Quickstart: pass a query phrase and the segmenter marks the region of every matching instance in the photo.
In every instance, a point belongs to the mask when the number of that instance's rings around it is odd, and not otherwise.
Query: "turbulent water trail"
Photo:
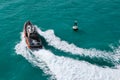
[[[69,52],[75,55],[88,56],[91,58],[95,57],[99,58],[103,58],[104,60],[109,61],[115,64],[119,64],[120,58],[120,56],[117,56],[112,53],[114,52],[99,51],[101,50],[91,49],[86,49],[80,48],[73,44],[70,44],[66,41],[61,40],[59,37],[55,36],[54,31],[52,30],[48,30],[44,32],[42,31],[36,26],[38,31],[40,35],[44,37],[48,43],[50,45],[56,48],[57,49],[61,50],[65,52]],[[120,50],[117,50],[117,53],[119,51],[120,53]],[[118,54],[120,54],[119,52]]]
[[[25,58],[31,63],[35,66],[37,66],[44,71],[44,73],[48,74],[49,75],[53,75],[53,76],[50,77],[51,80],[51,78],[54,79],[54,76],[50,70],[49,69],[46,64],[45,62],[44,64],[44,61],[34,56],[36,55],[32,54],[32,52],[28,49],[26,44],[25,41],[23,34],[22,32],[21,34],[21,39],[20,43],[18,43],[15,47],[16,53],[19,55],[21,55]]]
[[[45,73],[53,75],[57,80],[119,80],[120,78],[120,67],[119,67],[116,69],[106,68],[102,68],[88,63],[83,61],[80,61],[69,58],[67,58],[63,56],[62,57],[54,55],[51,51],[44,49],[38,50],[40,51],[35,51],[31,53],[27,52],[25,47],[26,47],[23,36],[22,38],[22,41],[16,45],[15,49],[17,54],[21,55],[26,58],[29,62],[39,67],[44,71],[45,71]]]

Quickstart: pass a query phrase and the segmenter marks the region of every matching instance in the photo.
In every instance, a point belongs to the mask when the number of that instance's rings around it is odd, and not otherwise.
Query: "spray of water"
[[[38,33],[45,38],[49,45],[52,46],[57,49],[61,50],[65,52],[68,52],[74,55],[87,56],[89,56],[91,58],[96,57],[97,58],[101,58],[114,64],[115,65],[119,64],[120,58],[120,56],[117,56],[113,54],[113,52],[99,51],[101,50],[91,49],[86,49],[80,48],[73,44],[74,43],[70,44],[66,41],[61,40],[60,38],[55,35],[53,30],[48,30],[44,32],[39,28],[36,26]],[[116,52],[120,53],[120,50],[119,49],[115,51]]]
[[[93,65],[84,61],[80,61],[69,58],[67,58],[63,56],[58,56],[54,55],[51,51],[44,49],[38,50],[40,51],[35,51],[30,53],[29,50],[27,53],[26,50],[26,45],[24,41],[24,37],[22,37],[22,39],[15,47],[16,53],[23,56],[24,57],[31,63],[34,65],[35,65],[41,68],[46,74],[50,74],[54,76],[57,80],[119,80],[120,78],[120,67],[118,67],[117,69],[113,69],[106,67],[108,68],[104,68]]]

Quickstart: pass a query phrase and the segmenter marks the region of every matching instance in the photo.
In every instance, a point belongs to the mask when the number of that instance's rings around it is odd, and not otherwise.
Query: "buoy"
[[[74,21],[73,30],[76,31],[78,30],[78,26],[77,21]]]

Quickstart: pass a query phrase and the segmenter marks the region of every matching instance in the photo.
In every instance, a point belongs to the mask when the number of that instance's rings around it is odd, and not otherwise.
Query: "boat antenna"
[[[78,26],[77,20],[74,21],[74,26]]]

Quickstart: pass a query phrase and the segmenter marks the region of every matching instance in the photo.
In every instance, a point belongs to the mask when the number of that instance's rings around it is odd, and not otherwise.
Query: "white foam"
[[[44,37],[48,43],[50,45],[56,48],[57,49],[61,50],[65,52],[69,52],[73,54],[82,55],[88,56],[92,58],[93,57],[100,57],[105,59],[106,60],[111,60],[115,63],[118,63],[118,61],[120,57],[118,57],[114,56],[112,52],[100,51],[101,50],[91,49],[86,49],[80,48],[73,44],[70,44],[66,41],[61,40],[59,37],[55,36],[54,31],[52,30],[48,30],[44,32],[41,30],[36,26],[37,30],[38,31],[40,35]]]
[[[35,65],[41,68],[42,67],[40,66],[44,64],[40,64],[39,61],[41,62],[41,61],[45,63],[45,65],[50,69],[45,69],[49,71],[47,72],[50,72],[55,76],[57,80],[120,80],[120,68],[116,69],[106,68],[102,68],[88,63],[83,61],[79,61],[68,58],[67,58],[63,56],[62,57],[54,55],[53,53],[48,50],[42,49],[38,51],[34,51],[34,52],[30,54],[34,55],[34,57],[28,55],[31,53],[26,53],[26,49],[25,48],[26,46],[23,40],[21,42],[16,45],[15,50],[16,48],[16,52],[18,55],[18,53],[23,56],[30,62],[33,64],[35,63]],[[44,70],[44,66],[42,69]]]
[[[39,60],[33,57],[35,56],[31,54],[33,53],[29,53],[31,52],[27,49],[27,46],[25,42],[25,40],[22,32],[21,34],[21,42],[16,45],[15,48],[17,54],[20,55],[21,55],[25,58],[31,63],[35,66],[37,66],[44,71],[44,73],[48,74],[49,75],[53,75],[51,71],[49,69],[44,62],[44,60],[43,62],[40,58]],[[54,79],[54,76],[51,76],[52,79]]]

